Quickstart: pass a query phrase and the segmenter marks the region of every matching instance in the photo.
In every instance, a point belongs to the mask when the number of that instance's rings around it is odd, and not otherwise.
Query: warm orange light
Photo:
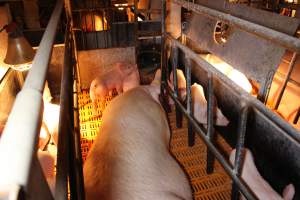
[[[81,26],[83,31],[91,32],[92,31],[100,31],[107,30],[107,22],[106,18],[101,16],[97,14],[88,14],[82,17],[82,19]]]
[[[234,82],[246,91],[246,92],[251,93],[252,89],[252,85],[251,84],[245,75],[232,67],[232,66],[228,64],[218,57],[211,54],[200,55],[203,58],[213,66],[217,69],[224,74]]]
[[[59,119],[60,106],[55,104],[48,103],[44,103],[44,111],[43,120],[47,126],[48,129],[51,134],[53,134],[57,132],[58,125]]]

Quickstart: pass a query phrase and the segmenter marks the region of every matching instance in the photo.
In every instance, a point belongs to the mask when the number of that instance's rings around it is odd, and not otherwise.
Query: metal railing
[[[181,112],[188,118],[188,142],[189,146],[193,146],[194,142],[194,130],[199,135],[208,147],[207,156],[207,173],[213,172],[213,163],[215,158],[219,161],[227,173],[233,181],[232,194],[231,199],[239,199],[239,192],[240,190],[247,199],[258,199],[253,192],[241,178],[241,174],[245,136],[247,128],[247,123],[250,111],[254,111],[265,118],[266,121],[287,134],[290,140],[300,144],[300,137],[298,132],[288,124],[270,111],[260,102],[255,98],[243,91],[235,84],[224,75],[186,46],[177,41],[170,35],[166,33],[165,25],[166,11],[166,1],[162,0],[162,35],[162,53],[161,66],[162,74],[161,101],[165,109],[169,110],[165,98],[168,93],[175,102],[176,114],[176,125],[180,128],[182,119]],[[241,107],[238,123],[238,128],[236,150],[236,155],[233,168],[216,147],[214,143],[215,134],[213,122],[214,114],[213,112],[214,78],[217,78],[220,82],[228,87],[234,93],[239,97]],[[173,0],[173,2],[189,10],[205,16],[211,18],[223,21],[228,24],[260,37],[268,40],[276,44],[295,51],[294,57],[300,50],[300,41],[297,39],[288,35],[253,23],[206,7],[182,0]],[[194,62],[207,73],[208,84],[207,89],[208,95],[207,114],[208,112],[207,122],[208,128],[206,130],[198,124],[194,117],[192,112],[191,91],[191,81],[192,61]],[[178,54],[179,48],[185,55],[185,63],[187,99],[186,106],[178,99],[177,73],[173,73],[174,88],[170,88],[167,83],[167,48],[167,42],[171,43],[171,56],[172,70],[176,72],[178,61]]]
[[[42,96],[45,84],[48,67],[51,57],[56,33],[63,9],[64,1],[58,0],[33,61],[32,67],[28,74],[23,87],[17,96],[0,141],[0,158],[1,162],[0,169],[0,193],[5,195],[0,198],[9,199],[53,199],[53,198],[37,157],[37,145],[41,126],[43,110],[43,100]],[[57,162],[57,168],[55,194],[55,199],[68,199],[68,192],[70,187],[70,196],[75,199],[84,199],[82,175],[80,178],[81,162],[81,154],[78,156],[78,135],[74,129],[73,102],[73,78],[74,54],[72,46],[73,42],[70,36],[70,27],[68,22],[66,30],[64,63],[61,90],[58,151]]]

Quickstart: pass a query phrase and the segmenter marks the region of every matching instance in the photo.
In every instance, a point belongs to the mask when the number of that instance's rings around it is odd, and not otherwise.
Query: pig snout
[[[196,83],[195,83],[191,86],[192,102],[192,107],[195,119],[200,123],[205,124],[207,124],[207,102],[204,95],[203,87],[200,85]],[[214,124],[218,125],[219,126],[226,126],[229,122],[225,116],[223,114],[219,108],[215,107],[214,109],[215,113],[214,114]],[[214,98],[215,100],[216,102],[216,98]]]
[[[275,191],[273,189],[263,178],[258,171],[255,165],[253,156],[250,150],[245,148],[245,154],[244,161],[242,169],[242,174],[241,176],[245,182],[254,193],[258,199],[283,200],[292,200],[295,193],[295,189],[293,185],[291,184],[290,184],[284,189],[283,194],[283,198]],[[236,150],[235,149],[231,152],[230,157],[230,161],[232,165],[234,163]],[[246,199],[243,196],[242,199]]]
[[[170,154],[168,148],[170,137],[170,133],[165,113],[161,108],[142,87],[137,87],[126,92],[114,98],[103,113],[103,122],[100,128],[100,133],[95,140],[84,165],[84,176],[86,199],[120,199],[124,200],[139,199],[145,200],[150,199],[162,200],[171,199],[192,199],[192,193],[186,176],[178,164]]]

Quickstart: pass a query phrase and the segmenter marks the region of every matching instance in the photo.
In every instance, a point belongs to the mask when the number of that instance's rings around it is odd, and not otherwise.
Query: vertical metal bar
[[[273,108],[277,110],[281,101],[285,90],[288,82],[290,78],[292,72],[294,68],[296,60],[297,60],[297,54],[298,53],[294,52],[290,63],[289,66],[288,72],[285,79],[280,91],[279,95],[276,101],[275,107]]]
[[[293,124],[297,124],[300,116],[300,107],[299,107],[293,122]]]
[[[139,49],[138,46],[139,33],[138,26],[138,0],[134,0],[134,44],[136,48],[135,54],[135,58],[137,61],[138,57],[137,59],[139,53],[138,50]]]
[[[186,88],[187,106],[187,113],[191,116],[193,116],[192,107],[191,89],[191,59],[188,57],[185,58],[185,63],[186,81]],[[195,141],[195,133],[194,133],[192,124],[189,120],[188,123],[188,144],[190,147],[194,145]]]
[[[216,147],[216,146],[211,143],[206,136],[206,134],[199,125],[193,117],[189,115],[184,107],[174,95],[171,88],[167,86],[166,85],[167,91],[168,93],[178,106],[181,111],[185,116],[192,124],[196,131],[196,132],[207,146],[210,150],[215,156],[216,158],[224,168],[227,173],[237,185],[240,189],[246,199],[251,200],[257,199],[252,190],[247,187],[240,177],[237,177],[236,173],[233,172],[232,168],[233,167],[229,165],[228,161],[220,152]],[[197,55],[195,58],[199,58]]]
[[[95,11],[93,10],[89,10],[89,13],[91,17],[92,25],[90,34],[93,34],[93,38],[94,42],[93,43],[92,48],[95,49],[97,45],[96,46],[97,42],[96,28],[96,24],[95,19],[96,21]],[[93,3],[94,5],[94,0]]]
[[[244,149],[245,133],[246,135],[247,122],[249,110],[249,105],[246,103],[242,103],[241,115],[239,120],[238,131],[238,137],[236,146],[236,150],[234,166],[233,173],[235,173],[237,177],[241,178],[241,173],[243,165]],[[238,187],[234,182],[232,185],[231,200],[238,200],[240,195]]]
[[[107,33],[105,29],[104,20],[105,9],[101,9],[101,13],[102,23],[102,30],[104,42],[104,46],[105,44],[104,48],[108,48],[107,43]],[[97,48],[99,48],[98,45],[97,43]],[[101,42],[103,41],[101,40],[100,40]]]
[[[82,25],[83,27],[82,18],[82,13],[80,10],[79,15],[79,22],[81,30],[81,39],[82,49],[85,49],[84,32],[83,29]]]
[[[179,94],[178,89],[177,70],[178,60],[178,47],[175,46],[177,45],[172,45],[172,49],[171,51],[172,55],[171,58],[172,64],[173,78],[173,82],[174,88],[173,88],[175,93],[175,97],[178,98]],[[179,110],[178,106],[175,103],[176,120],[176,126],[177,128],[181,128],[182,126],[182,114]]]
[[[87,17],[86,19],[87,16],[85,12],[84,17],[84,28],[85,26],[84,37],[85,43],[84,50],[87,50],[88,45],[87,32]]]
[[[211,72],[208,72],[208,94],[207,113],[207,123],[208,127],[207,130],[207,134],[208,140],[212,142],[212,144],[215,144],[215,140],[214,123],[214,109],[215,105],[213,93],[213,76]],[[206,169],[208,174],[212,173],[214,169],[214,161],[215,159],[212,153],[212,152],[207,149],[207,169]]]
[[[166,0],[162,0],[162,9],[161,28],[162,33],[161,42],[161,85],[159,99],[166,112],[171,112],[171,109],[168,103],[168,97],[166,91],[166,87],[165,89],[164,85],[167,85],[167,74],[166,67],[167,69],[166,61],[167,57],[166,53],[166,35],[165,37],[166,31],[166,22],[165,24],[166,16]]]
[[[68,95],[67,95],[70,89],[69,80],[68,76],[70,72],[70,57],[68,37],[68,27],[67,29],[65,39],[65,46],[64,63],[62,75],[61,89],[60,100],[60,111],[58,131],[58,140],[57,155],[56,180],[55,195],[55,199],[63,200],[68,198],[68,186],[69,164],[69,159],[70,143],[68,135],[71,129],[70,125],[70,121],[69,108],[68,110],[70,100]],[[72,189],[71,192],[72,194]]]
[[[96,48],[99,48],[99,42],[98,35],[98,31],[96,30],[97,24],[96,25],[97,21],[96,20],[97,12],[100,12],[97,10],[93,11],[95,12],[95,24],[94,29],[95,27],[95,31],[94,34],[95,32],[96,42]],[[103,19],[102,21],[102,28],[103,26]]]
[[[73,87],[74,93],[73,99],[74,105],[73,103],[74,119],[74,136],[75,154],[76,158],[75,163],[76,168],[77,166],[76,176],[78,185],[77,186],[77,194],[79,198],[79,199],[84,200],[85,198],[84,183],[83,170],[82,166],[83,166],[81,150],[80,135],[80,128],[79,115],[78,96],[78,90],[80,90],[80,85],[77,85],[77,80],[79,79],[78,74],[76,71],[76,67],[75,70],[74,74],[75,80],[73,83]]]

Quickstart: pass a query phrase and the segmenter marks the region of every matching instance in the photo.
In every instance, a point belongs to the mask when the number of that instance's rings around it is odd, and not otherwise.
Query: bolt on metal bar
[[[284,82],[280,90],[279,96],[278,97],[276,101],[274,109],[276,109],[277,110],[279,106],[283,96],[285,90],[288,82],[289,80],[295,65],[298,55],[298,54],[294,52],[290,63],[289,65],[288,72],[284,80]]]
[[[233,172],[239,177],[241,177],[242,168],[243,166],[244,148],[245,136],[246,132],[248,115],[249,111],[249,105],[246,103],[242,103],[242,108],[239,122],[238,129],[238,137],[236,147],[235,159],[234,166],[234,170]],[[238,187],[234,182],[232,185],[231,199],[234,200],[238,200],[239,198],[239,192]]]
[[[178,48],[174,45],[172,45],[171,53],[172,53],[171,59],[172,63],[173,79],[174,90],[176,98],[178,98],[179,95],[178,90],[178,86],[177,73],[178,57]],[[177,128],[181,128],[182,126],[182,115],[177,106],[175,104],[176,120],[176,126]]]
[[[168,93],[174,101],[178,106],[178,107],[181,111],[187,118],[193,126],[196,132],[204,142],[208,148],[214,155],[223,167],[227,173],[235,183],[240,189],[244,196],[249,200],[255,200],[257,199],[254,194],[246,185],[241,178],[236,175],[231,166],[215,146],[216,145],[212,144],[206,136],[206,134],[201,128],[198,124],[194,117],[189,114],[188,112],[180,102],[175,96],[172,90],[168,85],[164,84],[163,83],[163,87],[165,87]]]
[[[189,115],[193,115],[192,110],[192,106],[191,89],[191,59],[188,57],[186,57],[185,59],[185,63],[186,81],[186,89],[187,107],[187,112]],[[189,147],[194,146],[195,141],[195,137],[192,124],[189,121],[188,124],[188,145],[191,146]]]
[[[290,50],[300,53],[300,40],[287,34],[279,32],[269,28],[250,22],[231,15],[197,4],[192,3],[185,0],[173,0],[173,2],[189,10],[191,10],[197,13],[217,20],[221,20],[229,25],[233,26],[267,40],[272,41],[272,42]]]
[[[214,138],[215,140],[214,123],[214,107],[215,107],[214,103],[213,84],[213,77],[212,73],[208,72],[208,93],[207,112],[207,136],[210,142],[211,141],[214,145],[215,143]],[[213,155],[208,149],[207,152],[207,166],[206,170],[208,174],[211,174],[213,172],[214,168],[214,160],[215,160]]]
[[[42,119],[42,108],[43,110],[42,93],[44,87],[49,61],[51,56],[52,48],[56,31],[62,10],[63,5],[63,1],[58,0],[42,39],[38,50],[33,61],[33,65],[28,74],[22,90],[18,93],[0,141],[0,160],[3,161],[0,166],[0,190],[9,185],[14,185],[27,186],[29,179],[30,171],[33,164],[34,154],[36,155],[37,145]]]

